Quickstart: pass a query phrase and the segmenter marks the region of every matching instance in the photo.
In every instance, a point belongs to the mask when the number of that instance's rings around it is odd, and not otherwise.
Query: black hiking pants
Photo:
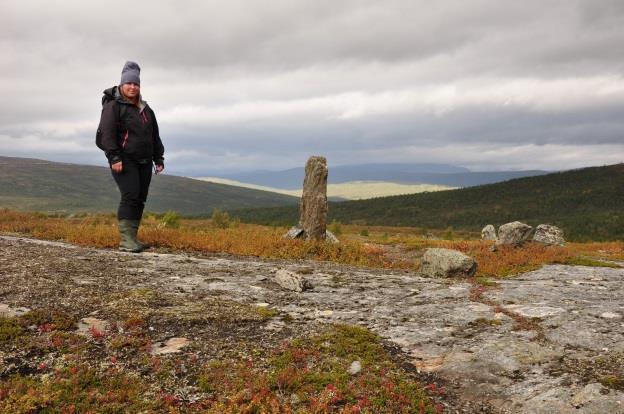
[[[112,172],[113,177],[116,182],[121,194],[121,198],[118,210],[118,219],[135,220],[141,220],[147,196],[152,174],[152,165],[151,161],[141,162],[128,159],[124,159],[122,164],[123,168],[121,173]]]

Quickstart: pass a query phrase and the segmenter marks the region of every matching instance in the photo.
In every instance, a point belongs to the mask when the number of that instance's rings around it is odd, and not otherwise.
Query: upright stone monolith
[[[327,231],[327,213],[328,209],[327,198],[327,183],[328,171],[326,158],[319,156],[311,156],[306,164],[303,191],[300,206],[300,218],[298,226],[292,227],[284,237],[291,238],[301,238],[319,240],[327,240],[333,242],[338,242],[334,235]]]
[[[306,163],[302,197],[300,207],[300,225],[304,232],[306,238],[318,240],[325,238],[327,218],[327,183],[328,171],[326,157],[312,156]]]

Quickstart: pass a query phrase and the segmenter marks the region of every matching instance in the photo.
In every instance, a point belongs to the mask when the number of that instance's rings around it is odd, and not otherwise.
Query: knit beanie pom
[[[140,71],[140,66],[136,63],[131,61],[127,61],[122,69],[121,80],[120,84],[131,83],[135,83],[140,85],[140,77],[139,79]]]

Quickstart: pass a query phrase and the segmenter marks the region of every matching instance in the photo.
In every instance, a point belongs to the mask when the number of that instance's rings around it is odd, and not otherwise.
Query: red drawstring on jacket
[[[125,148],[127,144],[129,132],[130,131],[126,131],[125,135],[124,136],[122,144],[122,148]]]

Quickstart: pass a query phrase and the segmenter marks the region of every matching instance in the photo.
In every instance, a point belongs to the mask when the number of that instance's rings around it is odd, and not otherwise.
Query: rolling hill
[[[112,212],[116,210],[119,199],[119,193],[108,168],[101,167],[71,164],[24,158],[0,157],[0,208],[7,208],[19,210],[49,212]],[[215,184],[187,178],[164,174],[157,176],[153,176],[146,210],[156,212],[171,210],[187,215],[209,215],[214,208],[225,209],[248,207],[294,205],[298,203],[298,199],[291,196],[220,184]]]
[[[563,228],[567,239],[580,241],[591,240],[624,240],[624,163],[608,166],[594,167],[510,180],[505,182],[446,191],[379,198],[366,200],[329,203],[329,220],[367,225],[409,226],[434,229],[455,229],[478,231],[486,224],[498,225],[515,220],[523,221],[534,226],[541,223],[553,224]],[[243,221],[269,224],[292,225],[298,221],[298,208],[289,207],[230,211]]]

